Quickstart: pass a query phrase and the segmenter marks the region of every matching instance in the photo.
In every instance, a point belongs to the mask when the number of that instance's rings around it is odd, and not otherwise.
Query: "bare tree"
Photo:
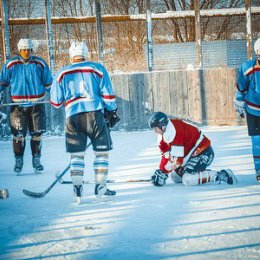
[[[171,31],[173,36],[174,42],[187,42],[195,40],[195,22],[193,17],[189,18],[185,18],[171,19]],[[210,31],[214,33],[214,38],[220,39],[226,37],[228,31],[232,31],[234,24],[230,18],[231,17],[218,18],[217,24],[214,19],[207,17],[202,19],[202,38],[209,37]],[[167,11],[181,11],[194,10],[194,0],[187,1],[185,0],[160,0],[155,3],[153,7],[158,10],[158,6],[160,6],[160,10]],[[244,0],[229,0],[225,1],[217,0],[204,0],[200,2],[200,9],[229,8],[244,7]],[[210,23],[213,19],[215,23]],[[237,22],[234,26],[238,26]]]

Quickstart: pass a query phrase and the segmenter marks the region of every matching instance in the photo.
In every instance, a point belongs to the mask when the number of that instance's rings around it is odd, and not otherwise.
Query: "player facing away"
[[[159,147],[162,155],[159,167],[151,178],[152,181],[155,186],[164,186],[170,173],[173,183],[182,183],[185,185],[198,185],[210,182],[221,182],[223,181],[229,184],[233,184],[236,180],[236,179],[231,170],[225,170],[215,171],[206,169],[212,162],[214,158],[214,153],[209,139],[195,126],[179,119],[169,119],[167,115],[161,112],[155,112],[149,120],[149,126],[158,134],[159,140]]]
[[[111,81],[107,71],[103,65],[93,62],[87,61],[88,49],[85,42],[73,42],[70,47],[69,51],[71,64],[60,69],[57,73],[53,82],[51,92],[51,104],[56,108],[64,106],[66,114],[66,150],[71,154],[70,165],[70,172],[74,190],[74,195],[77,202],[80,203],[83,189],[82,187],[85,164],[84,163],[84,156],[88,137],[90,140],[95,154],[94,161],[95,182],[96,182],[94,194],[98,196],[107,195],[115,195],[116,192],[108,189],[106,185],[109,162],[109,152],[112,148],[112,142],[110,134],[109,127],[112,127],[120,120],[116,113],[117,107],[115,100],[115,95]]]
[[[19,55],[12,58],[8,61],[4,65],[0,74],[0,91],[3,91],[6,87],[10,86],[10,90],[9,92],[13,103],[24,103],[24,105],[13,105],[10,109],[10,116],[11,132],[13,136],[13,149],[15,157],[15,164],[14,171],[18,174],[22,171],[23,165],[23,159],[26,143],[26,134],[28,128],[31,138],[30,142],[32,157],[32,164],[36,173],[41,173],[44,168],[40,161],[41,155],[42,139],[42,135],[46,130],[46,123],[45,108],[44,104],[33,104],[33,102],[39,102],[43,101],[46,93],[50,88],[52,81],[52,75],[46,62],[42,58],[32,55],[35,48],[31,39],[20,39],[18,45]]]
[[[237,113],[242,119],[246,116],[248,132],[248,135],[251,136],[253,157],[256,176],[257,181],[260,181],[260,38],[254,43],[254,49],[257,56],[251,60],[245,62],[240,66],[237,77],[237,81],[234,101],[234,105]]]

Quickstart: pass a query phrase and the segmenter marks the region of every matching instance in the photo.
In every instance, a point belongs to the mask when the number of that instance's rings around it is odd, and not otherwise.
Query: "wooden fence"
[[[199,125],[232,125],[245,124],[245,121],[238,118],[235,113],[233,106],[233,102],[236,78],[236,69],[226,68],[218,68],[216,69],[190,70],[174,71],[158,71],[143,73],[121,74],[116,74],[111,76],[117,98],[118,109],[118,113],[121,119],[119,123],[114,129],[136,130],[148,128],[148,120],[154,111],[163,111],[171,117],[177,117],[186,119]],[[46,118],[48,131],[60,133],[64,130],[65,121],[64,108],[58,110],[46,104],[47,113]],[[9,108],[4,108],[3,112],[9,113]]]
[[[112,75],[112,79],[117,97],[118,111],[121,121],[117,126],[129,130],[148,128],[147,122],[153,111],[161,111],[166,113],[172,117],[178,117],[187,119],[202,125],[231,125],[244,124],[245,122],[237,117],[234,110],[233,105],[236,77],[236,69],[228,68],[219,68],[215,69],[192,70],[174,71],[166,71],[132,74]]]

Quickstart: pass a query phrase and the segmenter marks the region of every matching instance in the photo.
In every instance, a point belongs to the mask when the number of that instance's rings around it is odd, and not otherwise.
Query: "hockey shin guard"
[[[105,185],[107,180],[108,170],[108,164],[109,166],[108,158],[109,152],[95,152],[94,167],[95,174],[95,178],[96,184],[98,184]]]
[[[39,136],[31,136],[30,145],[31,143],[31,148],[32,156],[39,156],[40,158],[41,154],[41,150],[42,144],[41,139],[42,139],[41,135]]]
[[[193,174],[191,173],[185,173],[182,178],[182,183],[185,185],[190,186],[199,185],[210,182],[215,182],[215,180],[217,173],[216,171],[205,170],[205,171],[198,172]]]
[[[26,144],[26,142],[25,137],[21,136],[13,136],[13,150],[16,157],[18,156],[23,157]]]
[[[82,185],[83,181],[84,170],[85,166],[84,159],[84,153],[73,153],[72,155],[71,153],[70,170],[71,178],[73,185]]]
[[[254,165],[256,172],[260,172],[260,135],[256,135],[251,137],[252,141],[252,151],[253,155]]]

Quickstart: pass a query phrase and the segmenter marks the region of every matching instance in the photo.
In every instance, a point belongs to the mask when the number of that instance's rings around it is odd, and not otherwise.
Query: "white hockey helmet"
[[[254,50],[257,55],[260,55],[260,38],[255,42],[254,46]]]
[[[34,48],[34,45],[31,39],[29,38],[27,39],[20,39],[17,46],[19,51],[24,49],[26,50],[31,49],[33,52]]]
[[[70,57],[71,59],[77,56],[80,56],[85,58],[86,60],[88,53],[88,49],[85,42],[84,41],[80,42],[76,41],[73,41],[69,49]]]

